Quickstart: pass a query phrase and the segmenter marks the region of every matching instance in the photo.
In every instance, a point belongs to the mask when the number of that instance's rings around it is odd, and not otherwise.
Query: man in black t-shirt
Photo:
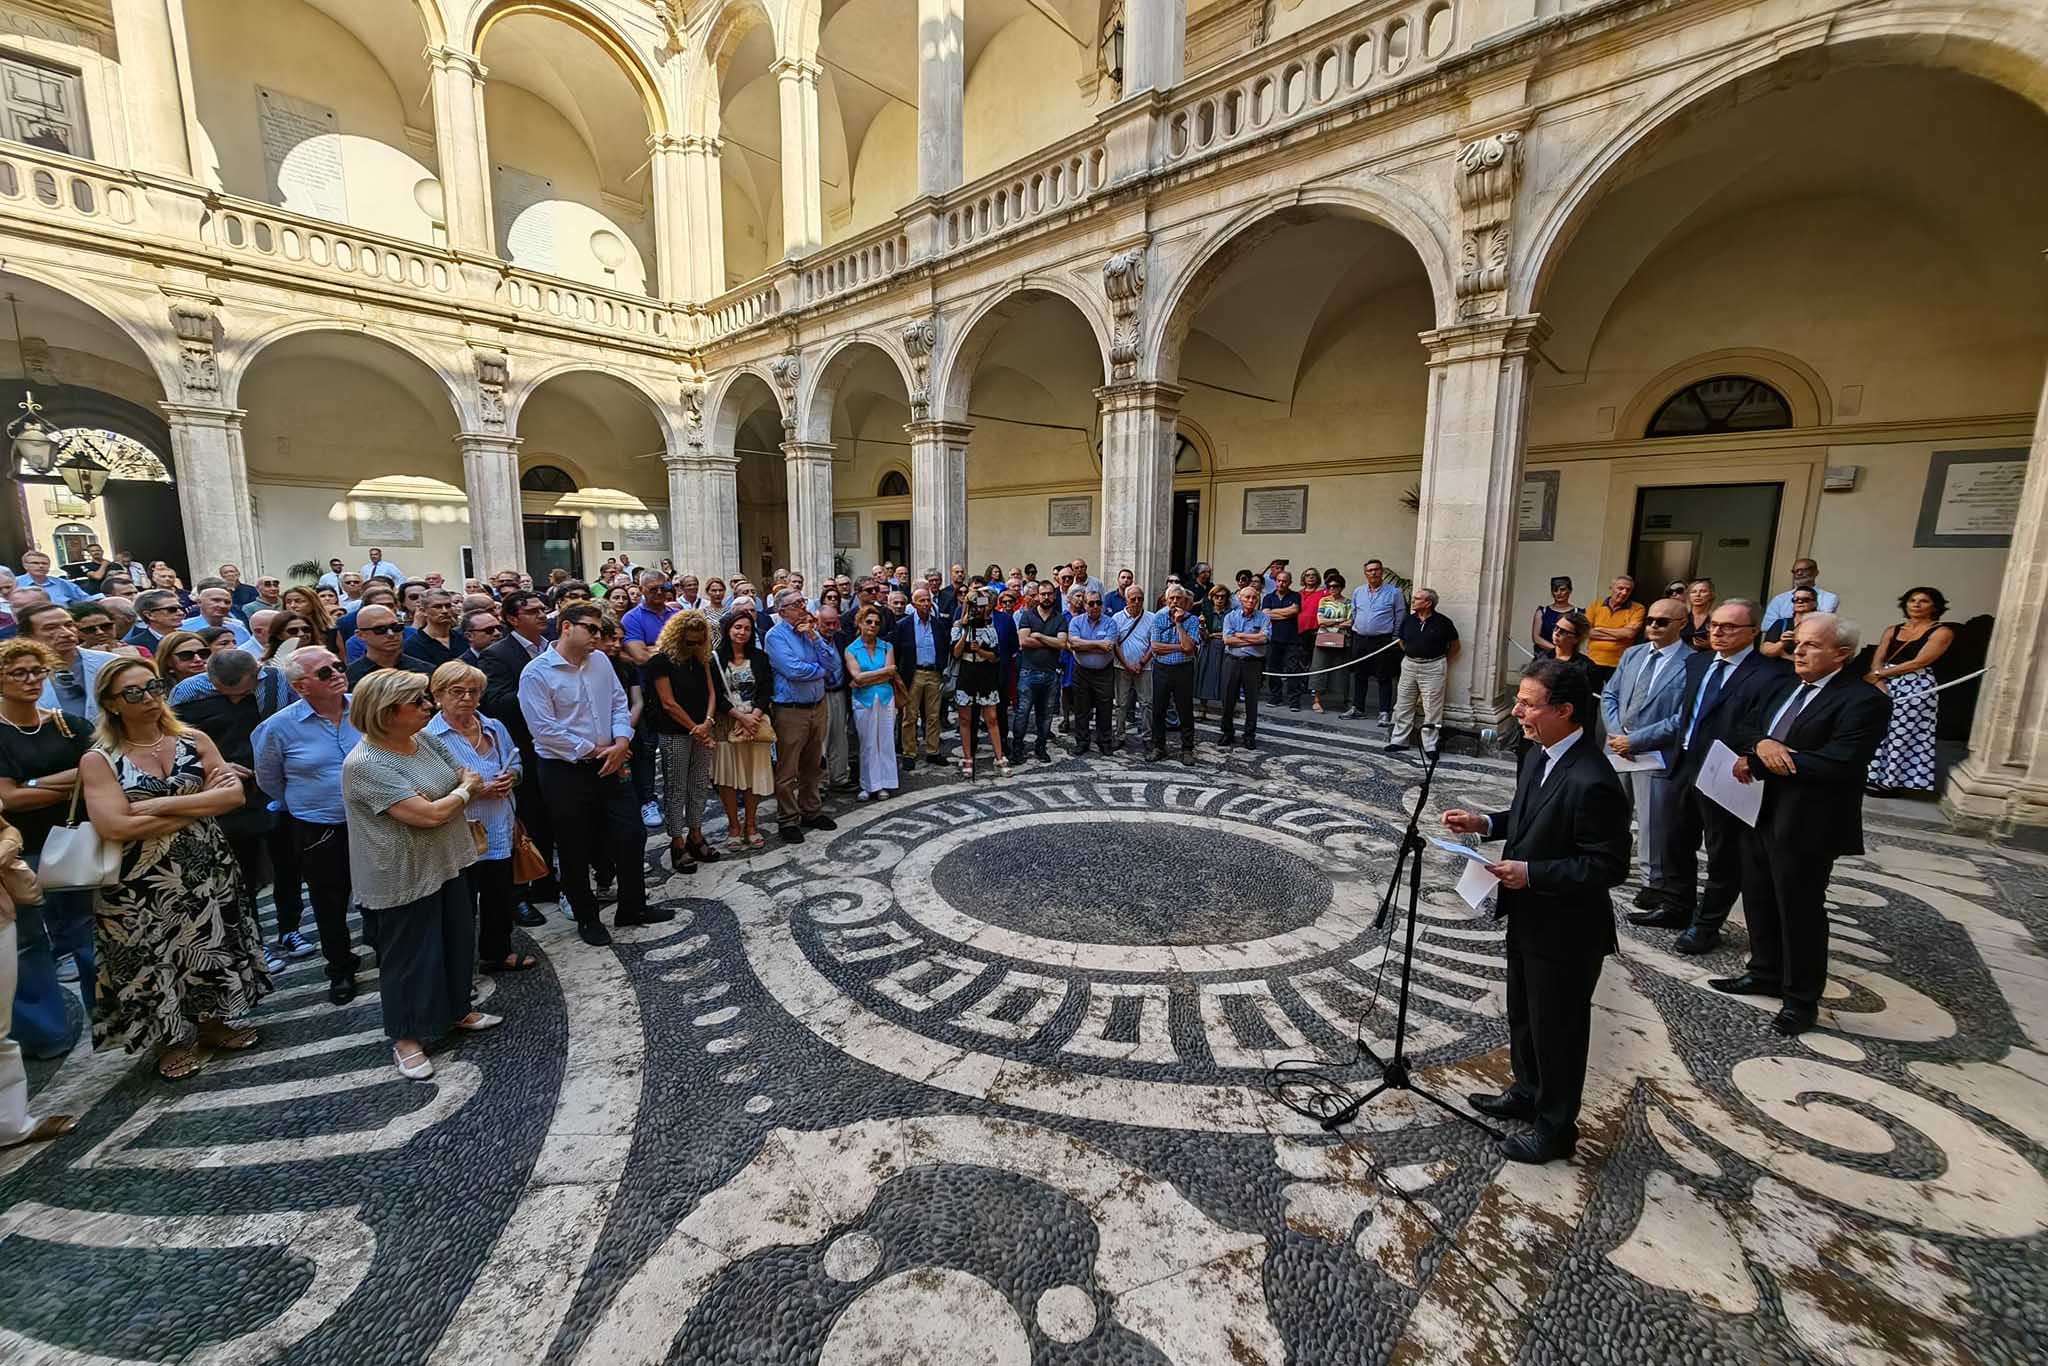
[[[1402,657],[1393,718],[1393,735],[1385,750],[1396,753],[1412,745],[1419,711],[1424,754],[1433,757],[1437,751],[1445,701],[1445,689],[1449,662],[1460,646],[1455,624],[1436,611],[1438,596],[1434,589],[1416,588],[1411,598],[1410,608],[1397,627],[1396,636]]]

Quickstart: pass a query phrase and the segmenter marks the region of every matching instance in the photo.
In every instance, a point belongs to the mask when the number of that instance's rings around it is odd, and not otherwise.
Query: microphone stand
[[[1423,780],[1401,842],[1394,870],[1385,891],[1373,925],[1376,930],[1387,928],[1404,868],[1407,874],[1407,921],[1401,963],[1396,1022],[1391,1053],[1383,1059],[1365,1040],[1362,1029],[1357,1040],[1360,1053],[1381,1068],[1380,1084],[1319,1120],[1324,1131],[1333,1131],[1354,1119],[1363,1108],[1384,1093],[1407,1090],[1498,1141],[1502,1133],[1414,1080],[1406,1048],[1408,1010],[1421,886],[1423,854],[1427,846],[1420,829],[1441,752],[1427,758]]]

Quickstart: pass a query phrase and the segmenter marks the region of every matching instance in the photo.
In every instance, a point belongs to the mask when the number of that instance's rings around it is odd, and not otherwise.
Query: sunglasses
[[[1672,626],[1680,624],[1684,618],[1677,617],[1651,616],[1646,618],[1647,625],[1662,627]]]
[[[401,706],[415,706],[430,712],[437,710],[436,705],[429,694],[421,693],[404,699],[394,705]]]
[[[314,633],[311,627],[302,625],[286,627],[284,635],[301,639],[311,639]]]
[[[128,704],[139,704],[150,698],[161,698],[167,690],[162,680],[152,680],[145,685],[125,687],[119,690],[119,696]]]
[[[337,677],[342,676],[342,671],[333,665],[324,665],[308,672],[307,676],[321,682],[331,682]]]
[[[401,633],[404,628],[397,624],[382,625],[363,627],[359,628],[360,632],[368,635],[387,636]]]
[[[173,652],[172,658],[181,661],[187,661],[202,660],[206,658],[208,653],[204,648],[188,650],[180,650]]]

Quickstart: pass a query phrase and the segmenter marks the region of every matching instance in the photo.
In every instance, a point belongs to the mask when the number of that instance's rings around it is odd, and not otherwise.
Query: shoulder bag
[[[74,785],[65,823],[52,828],[46,837],[38,867],[38,877],[46,891],[81,890],[115,885],[119,882],[123,849],[120,842],[104,840],[89,821],[78,823],[78,805],[82,784],[82,776]]]

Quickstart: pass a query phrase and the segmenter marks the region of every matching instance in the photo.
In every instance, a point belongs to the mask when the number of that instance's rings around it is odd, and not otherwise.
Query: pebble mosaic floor
[[[1374,1081],[1353,1040],[1391,1034],[1395,983],[1373,915],[1419,766],[1378,752],[1380,731],[1284,713],[1266,720],[1257,754],[1203,747],[1197,765],[1070,757],[994,779],[920,767],[893,801],[838,812],[840,829],[678,877],[648,866],[675,918],[590,950],[558,915],[530,938],[544,968],[479,984],[506,1028],[438,1048],[432,1083],[401,1080],[381,1039],[373,973],[350,1008],[329,1007],[317,959],[293,967],[258,1013],[262,1044],[174,1087],[124,1057],[80,1054],[36,1071],[37,1108],[82,1111],[78,1133],[44,1148],[0,1151],[0,1360],[12,1366],[132,1362],[625,1366],[798,1363],[838,1366],[1319,1363],[2015,1363],[2048,1360],[2048,861],[1878,815],[1867,854],[1836,869],[1832,977],[1820,1032],[1780,1040],[1757,1003],[1713,994],[1703,979],[1739,968],[1742,932],[1705,960],[1673,955],[1668,932],[1629,928],[1601,980],[1581,1148],[1571,1164],[1506,1165],[1480,1134],[1405,1094],[1377,1103],[1337,1137],[1273,1102],[1265,1070],[1281,1058],[1321,1058],[1356,1091]],[[1426,862],[1409,1042],[1423,1081],[1451,1095],[1498,1087],[1506,1066],[1500,926],[1453,895],[1453,859]],[[1501,761],[1446,757],[1433,805],[1506,805],[1513,774]]]

